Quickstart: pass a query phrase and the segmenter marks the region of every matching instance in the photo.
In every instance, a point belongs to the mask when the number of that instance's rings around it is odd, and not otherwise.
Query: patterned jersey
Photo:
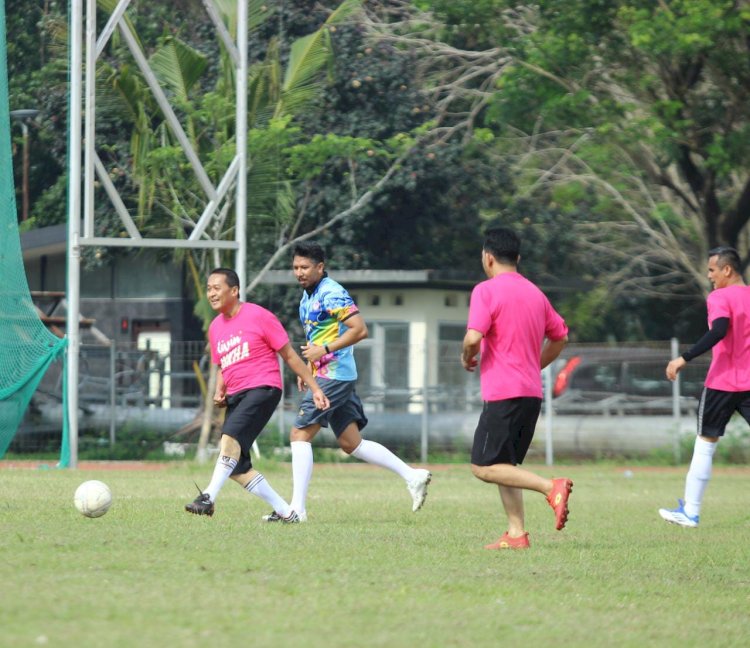
[[[310,295],[304,290],[298,311],[308,344],[323,346],[331,343],[343,334],[348,327],[342,322],[359,311],[346,289],[325,275]],[[314,373],[316,377],[346,381],[356,380],[357,374],[353,353],[353,347],[350,346],[325,355],[314,364]]]

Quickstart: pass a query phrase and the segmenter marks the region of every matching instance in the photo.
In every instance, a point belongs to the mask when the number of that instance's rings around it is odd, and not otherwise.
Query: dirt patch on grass
[[[136,461],[82,461],[78,463],[78,470],[134,471],[158,471],[166,469],[170,463],[160,462]],[[0,461],[0,469],[54,469],[58,468],[57,463],[53,461],[25,460],[10,460],[6,461]]]

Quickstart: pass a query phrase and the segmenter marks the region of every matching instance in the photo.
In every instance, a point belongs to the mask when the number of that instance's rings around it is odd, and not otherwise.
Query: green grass
[[[181,509],[194,495],[193,479],[204,486],[212,468],[175,463],[160,471],[46,470],[0,470],[3,498],[0,508],[0,646],[304,646],[566,646],[745,646],[748,639],[747,611],[750,604],[750,470],[717,469],[707,495],[700,528],[693,530],[666,525],[655,512],[681,495],[685,469],[635,468],[631,479],[615,466],[567,466],[558,470],[531,466],[546,476],[568,475],[575,480],[568,529],[554,532],[552,513],[540,495],[526,495],[527,523],[533,548],[524,552],[489,552],[481,548],[505,530],[497,490],[472,478],[467,466],[437,466],[425,509],[413,515],[404,484],[391,473],[361,465],[316,465],[309,504],[310,522],[296,526],[263,525],[264,504],[230,482],[221,493],[213,519],[190,516]],[[111,486],[116,501],[107,516],[92,520],[78,515],[71,501],[76,485],[94,477]],[[281,494],[290,495],[290,466],[266,461],[259,466]]]

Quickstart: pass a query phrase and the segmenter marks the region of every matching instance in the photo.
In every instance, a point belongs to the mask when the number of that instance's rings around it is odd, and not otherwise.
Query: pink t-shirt
[[[716,318],[730,318],[727,335],[712,348],[712,360],[705,381],[705,386],[713,389],[732,392],[750,391],[750,287],[742,285],[734,285],[714,290],[708,295],[707,302],[709,329]]]
[[[211,350],[212,362],[219,365],[229,394],[260,386],[282,387],[279,362],[276,352],[290,341],[284,328],[275,315],[262,307],[251,303],[242,303],[239,312],[230,319],[221,313],[211,322],[208,333]]]
[[[485,402],[521,397],[542,397],[541,368],[541,350],[545,336],[554,341],[563,339],[567,335],[568,329],[563,319],[554,309],[544,294],[531,282],[516,272],[508,272],[497,275],[475,286],[471,296],[467,328],[482,332],[480,372],[482,397]]]

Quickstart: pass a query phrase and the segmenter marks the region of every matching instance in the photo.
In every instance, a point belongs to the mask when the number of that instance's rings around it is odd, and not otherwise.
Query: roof
[[[57,254],[66,254],[67,248],[67,225],[63,224],[34,229],[20,234],[20,241],[24,259],[28,260],[46,255]]]
[[[446,270],[374,270],[370,269],[356,270],[330,269],[329,273],[331,278],[344,285],[349,289],[362,288],[426,288],[437,289],[470,290],[483,278],[476,274],[465,272]],[[291,270],[270,270],[265,273],[260,282],[263,285],[297,285]]]

